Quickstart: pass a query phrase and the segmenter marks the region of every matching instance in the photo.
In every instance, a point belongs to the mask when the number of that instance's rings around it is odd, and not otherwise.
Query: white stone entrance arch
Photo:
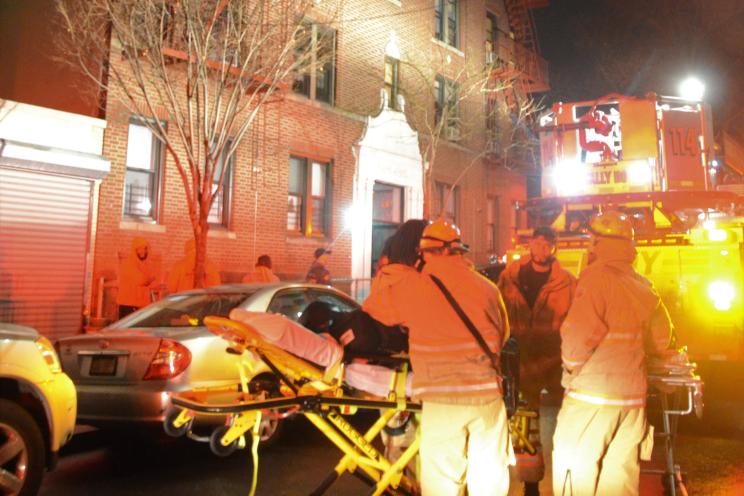
[[[353,185],[353,198],[354,220],[351,228],[352,238],[352,279],[361,280],[370,278],[371,268],[373,193],[375,181],[403,187],[403,219],[420,218],[423,212],[423,162],[419,147],[418,134],[408,123],[405,117],[403,99],[399,96],[399,111],[391,110],[386,93],[382,91],[382,107],[379,114],[368,118],[366,127],[362,136],[354,145],[356,168]],[[354,289],[358,297],[365,295],[366,283]]]

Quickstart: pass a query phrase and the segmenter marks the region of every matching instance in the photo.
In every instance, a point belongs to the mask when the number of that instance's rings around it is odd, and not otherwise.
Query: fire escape
[[[531,94],[549,91],[548,64],[539,54],[539,49],[532,9],[547,6],[550,0],[503,0],[510,29],[510,33],[494,33],[492,41],[487,47],[486,58],[489,74],[489,88],[493,90],[487,93],[487,107],[489,111],[487,150],[490,156],[503,162],[508,162],[509,167],[533,167],[535,155],[531,129],[535,116],[525,112],[525,108],[530,99]],[[510,123],[506,124],[504,114],[508,115]]]

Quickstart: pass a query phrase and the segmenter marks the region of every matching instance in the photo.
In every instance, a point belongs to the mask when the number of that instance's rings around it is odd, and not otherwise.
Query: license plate
[[[89,373],[92,376],[112,376],[116,375],[117,363],[117,358],[114,356],[93,356],[91,362]]]

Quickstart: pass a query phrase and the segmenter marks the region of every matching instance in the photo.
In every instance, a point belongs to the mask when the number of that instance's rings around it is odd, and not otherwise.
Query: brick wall
[[[342,232],[343,213],[351,204],[355,163],[351,148],[364,131],[364,117],[378,112],[383,81],[385,47],[395,32],[403,59],[409,54],[431,54],[438,62],[450,60],[451,67],[441,67],[442,71],[454,71],[468,63],[481,64],[484,58],[486,0],[465,0],[461,2],[461,45],[459,50],[452,50],[432,40],[434,32],[434,0],[348,0],[334,24],[337,30],[336,106],[332,107],[290,94],[281,101],[265,107],[254,129],[247,134],[237,150],[234,167],[231,222],[227,229],[212,229],[208,242],[208,257],[218,264],[226,280],[236,280],[251,269],[257,256],[266,253],[272,256],[276,272],[290,278],[303,276],[312,259],[314,249],[336,240],[329,267],[334,277],[349,277],[351,265],[351,241],[349,232]],[[156,225],[121,222],[129,112],[117,102],[117,96],[113,91],[109,96],[104,155],[111,160],[111,172],[101,183],[94,266],[94,282],[103,277],[110,281],[116,277],[119,252],[126,253],[134,236],[147,238],[166,273],[181,255],[184,242],[192,236],[181,180],[171,157],[166,157],[161,200],[161,214]],[[482,137],[474,132],[456,145],[441,141],[433,173],[434,180],[452,184],[465,166],[476,160],[460,183],[460,222],[466,242],[472,245],[474,262],[484,263],[488,256],[485,246],[485,200],[489,194],[501,198],[501,223],[499,227],[499,248],[506,249],[512,226],[509,209],[514,200],[525,198],[524,179],[478,157],[482,149]],[[332,161],[332,217],[330,233],[324,238],[307,238],[286,233],[289,154],[307,155]],[[482,95],[477,94],[464,104],[465,117],[473,120],[475,130],[484,124]],[[106,314],[113,316],[113,292],[108,292]],[[488,1],[489,9],[502,8],[500,2]]]

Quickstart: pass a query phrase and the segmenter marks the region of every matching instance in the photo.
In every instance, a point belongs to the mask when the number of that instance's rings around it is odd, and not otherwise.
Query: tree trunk
[[[208,214],[208,210],[203,209],[200,204],[198,219],[198,224],[194,230],[195,248],[194,288],[202,288],[206,287],[207,242],[209,226],[207,219]]]
[[[423,218],[426,219],[433,220],[431,216],[433,209],[432,201],[431,174],[431,170],[429,167],[425,167],[423,178]]]

